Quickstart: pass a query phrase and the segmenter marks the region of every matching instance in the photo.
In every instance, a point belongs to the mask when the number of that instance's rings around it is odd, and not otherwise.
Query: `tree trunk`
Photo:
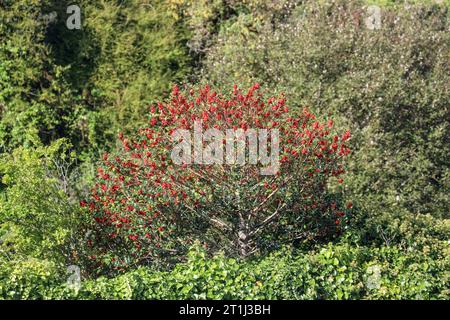
[[[249,231],[247,226],[243,218],[241,218],[239,223],[238,238],[238,247],[240,256],[245,258],[246,257],[251,253],[251,243],[249,235]]]

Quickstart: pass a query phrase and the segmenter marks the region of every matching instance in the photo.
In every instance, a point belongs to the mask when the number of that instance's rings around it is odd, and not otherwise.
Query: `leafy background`
[[[3,0],[0,4],[0,296],[6,299],[78,298],[83,299],[187,299],[258,298],[285,299],[449,299],[449,177],[449,126],[450,76],[449,1],[330,1],[260,0],[78,1],[82,14],[82,30],[69,30],[64,26],[68,1],[34,0]],[[197,243],[182,262],[167,268],[148,266],[110,277],[94,275],[83,257],[88,256],[86,218],[78,203],[85,198],[95,178],[95,169],[102,153],[118,150],[118,132],[131,133],[144,124],[149,106],[167,96],[173,83],[200,83],[229,88],[235,83],[245,87],[257,82],[274,93],[285,93],[288,105],[295,110],[308,105],[315,113],[332,116],[339,128],[350,128],[352,132],[352,153],[343,196],[354,203],[354,219],[341,237],[332,243],[303,243],[244,260],[207,252]],[[366,27],[367,5],[380,5],[382,14],[382,29],[372,31]],[[66,286],[67,265],[80,265],[83,280],[81,288]],[[59,13],[56,23],[46,23],[40,16],[53,11]]]

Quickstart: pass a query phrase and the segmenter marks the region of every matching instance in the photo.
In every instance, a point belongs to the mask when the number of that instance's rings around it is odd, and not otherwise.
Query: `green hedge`
[[[447,299],[450,293],[449,282],[449,259],[443,251],[440,259],[432,259],[427,255],[394,247],[372,248],[351,246],[346,244],[330,245],[306,254],[298,250],[284,249],[264,258],[246,262],[220,256],[208,258],[203,250],[196,248],[191,249],[187,262],[178,265],[170,272],[160,272],[142,268],[111,279],[103,277],[93,280],[84,281],[78,290],[64,284],[64,277],[56,276],[55,268],[47,263],[23,263],[0,281],[0,297],[7,299]]]

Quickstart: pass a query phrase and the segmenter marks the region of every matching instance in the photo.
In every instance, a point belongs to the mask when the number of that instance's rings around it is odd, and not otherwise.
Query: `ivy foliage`
[[[205,251],[197,245],[192,248],[185,263],[176,265],[172,271],[159,272],[144,267],[113,278],[100,277],[94,280],[82,281],[79,287],[71,287],[58,278],[43,271],[43,265],[18,269],[11,273],[4,281],[0,282],[0,296],[6,299],[13,298],[44,299],[210,299],[411,299],[444,299],[448,297],[449,267],[448,257],[437,261],[417,252],[404,252],[397,247],[375,249],[338,244],[334,245],[329,244],[307,254],[287,248],[260,259],[245,262],[220,255],[209,258]]]

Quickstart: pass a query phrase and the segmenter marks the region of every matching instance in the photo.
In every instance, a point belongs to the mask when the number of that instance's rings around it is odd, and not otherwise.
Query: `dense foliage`
[[[83,157],[90,157],[112,145],[116,134],[125,128],[135,128],[141,123],[146,105],[152,102],[159,96],[170,89],[172,82],[183,78],[190,68],[187,50],[184,45],[188,32],[179,27],[178,7],[164,1],[152,1],[152,5],[147,5],[141,1],[127,1],[121,4],[102,1],[80,1],[76,4],[82,8],[82,30],[70,30],[66,27],[67,7],[73,2],[48,0],[44,1],[8,1],[0,2],[0,58],[2,62],[0,69],[0,98],[1,126],[0,145],[4,153],[19,145],[29,146],[39,142],[48,143],[58,138],[68,138]],[[57,16],[56,21],[44,18],[54,12]]]
[[[65,0],[0,0],[0,299],[261,299],[447,299],[450,295],[449,267],[450,245],[450,171],[449,158],[450,54],[449,1],[426,0],[277,0],[174,0],[76,1],[81,10],[81,29],[69,29],[66,24],[68,6],[75,4]],[[174,165],[170,155],[180,141],[169,139],[177,129],[192,130],[196,120],[201,120],[203,129],[278,129],[280,133],[280,167],[277,175],[260,175],[261,165]],[[73,271],[79,269],[82,282],[78,288]],[[201,146],[211,146],[211,139]]]
[[[439,260],[432,259],[426,255],[406,252],[397,247],[367,248],[340,244],[326,246],[319,250],[307,254],[285,249],[258,260],[244,263],[219,255],[209,259],[205,251],[197,246],[190,249],[186,263],[178,264],[173,270],[161,272],[146,268],[140,268],[114,278],[102,277],[84,282],[80,288],[72,287],[63,282],[62,278],[55,277],[53,266],[44,264],[22,264],[12,271],[8,270],[9,276],[4,283],[0,285],[0,293],[4,298],[25,299],[444,299],[448,298],[449,264],[448,256]]]

